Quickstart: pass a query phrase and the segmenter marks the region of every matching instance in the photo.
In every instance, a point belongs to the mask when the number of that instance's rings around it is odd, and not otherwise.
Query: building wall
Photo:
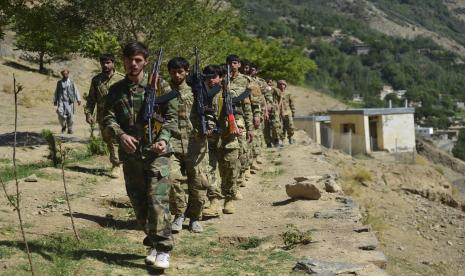
[[[392,152],[411,152],[415,150],[415,133],[414,118],[414,114],[393,114],[391,115],[383,115],[382,121],[383,121],[382,127],[383,145],[383,149]]]
[[[331,114],[331,127],[333,131],[333,144],[334,148],[341,149],[346,152],[350,150],[352,154],[366,153],[370,151],[368,142],[369,132],[368,117],[360,114]],[[355,124],[355,132],[350,135],[343,133],[343,124]]]
[[[315,122],[312,120],[308,118],[295,118],[294,121],[295,128],[303,130],[309,135],[311,139],[319,144],[321,144],[320,123],[321,122],[315,121]]]

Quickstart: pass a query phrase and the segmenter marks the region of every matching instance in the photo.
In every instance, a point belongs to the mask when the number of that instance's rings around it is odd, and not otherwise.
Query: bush
[[[100,136],[94,136],[92,134],[87,145],[87,150],[90,156],[91,155],[104,155],[108,154],[108,151],[106,143],[103,140]]]
[[[312,241],[311,230],[309,230],[305,232],[300,231],[294,224],[288,224],[287,227],[287,231],[282,234],[282,237],[286,248],[290,249],[294,247],[299,244],[308,244]]]

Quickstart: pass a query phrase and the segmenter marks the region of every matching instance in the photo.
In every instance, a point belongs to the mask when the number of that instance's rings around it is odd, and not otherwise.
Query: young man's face
[[[250,74],[253,78],[254,77],[257,75],[257,69],[253,67],[251,67],[250,70]]]
[[[69,75],[69,72],[68,71],[65,71],[61,72],[61,74],[63,79],[68,79]]]
[[[282,91],[284,91],[286,87],[287,86],[283,83],[279,83],[278,86],[278,88]]]
[[[269,86],[273,86],[273,81],[272,80],[268,80],[267,83]]]
[[[148,61],[142,54],[137,54],[131,57],[124,57],[123,61],[126,72],[129,76],[138,76],[143,70],[146,65],[147,65]]]
[[[241,67],[241,63],[238,61],[232,61],[230,65],[231,66],[231,70],[234,72],[238,72],[240,67]]]
[[[179,68],[175,69],[169,69],[169,74],[172,81],[176,84],[181,84],[187,77],[189,71],[184,69],[185,68]]]
[[[221,83],[222,79],[220,76],[216,75],[213,77],[209,77],[207,80],[207,84],[209,88],[214,87],[212,86],[219,85]]]
[[[249,75],[250,71],[250,66],[249,65],[245,65],[244,67],[243,65],[242,71],[243,69],[243,74]]]
[[[102,72],[105,73],[109,73],[113,71],[114,67],[114,62],[111,60],[105,60],[100,63]]]

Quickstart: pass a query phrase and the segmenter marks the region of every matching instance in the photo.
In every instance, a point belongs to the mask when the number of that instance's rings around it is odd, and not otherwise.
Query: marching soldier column
[[[245,186],[250,170],[256,173],[260,168],[261,161],[260,156],[263,147],[282,146],[287,133],[289,144],[294,143],[293,132],[294,102],[284,80],[278,81],[278,88],[273,87],[272,79],[265,81],[257,76],[258,70],[257,66],[234,55],[229,55],[223,65],[211,64],[200,70],[200,55],[197,49],[195,63],[192,70],[184,57],[176,57],[169,60],[167,68],[170,79],[168,83],[159,78],[163,52],[161,48],[150,74],[144,69],[148,62],[149,53],[146,46],[138,42],[126,44],[123,50],[123,62],[126,73],[124,78],[113,71],[114,56],[103,54],[100,60],[102,72],[93,78],[85,110],[87,123],[94,124],[94,110],[97,105],[97,118],[103,139],[107,143],[115,177],[120,163],[122,165],[127,193],[136,215],[137,221],[146,234],[143,243],[149,247],[149,253],[145,260],[146,264],[164,269],[169,267],[170,252],[173,247],[173,233],[182,231],[185,218],[189,218],[189,230],[194,233],[202,232],[201,219],[209,217],[217,217],[221,214],[233,214],[236,209],[236,201],[242,198],[239,187]],[[119,143],[117,158],[113,141]]]

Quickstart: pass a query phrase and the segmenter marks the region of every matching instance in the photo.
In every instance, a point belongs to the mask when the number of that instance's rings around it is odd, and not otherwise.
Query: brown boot
[[[205,208],[202,213],[203,217],[218,217],[220,216],[220,212],[219,211],[220,207],[219,200],[216,198],[215,198],[211,200],[209,207]]]
[[[232,199],[225,199],[225,201],[223,211],[224,214],[232,214],[236,211],[235,210],[234,204]]]

